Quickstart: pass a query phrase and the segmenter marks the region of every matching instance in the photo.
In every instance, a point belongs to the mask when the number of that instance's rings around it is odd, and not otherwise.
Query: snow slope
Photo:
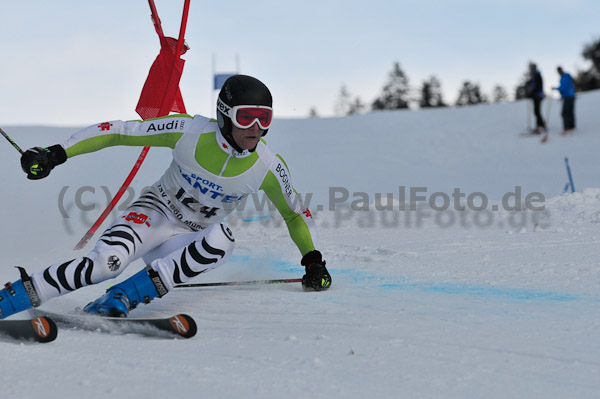
[[[266,139],[287,160],[297,191],[312,195],[311,207],[320,230],[320,244],[335,283],[327,293],[304,293],[298,285],[181,289],[134,312],[133,316],[168,315],[178,311],[191,314],[198,322],[199,334],[191,340],[167,340],[62,329],[53,344],[19,343],[0,337],[2,397],[98,398],[127,395],[132,397],[307,398],[418,398],[595,397],[600,389],[600,272],[597,261],[600,217],[600,159],[595,153],[600,143],[600,91],[580,95],[577,101],[578,133],[560,138],[559,101],[553,100],[550,122],[551,138],[544,146],[535,138],[518,136],[527,126],[526,102],[411,112],[386,112],[345,118],[277,120]],[[87,253],[71,250],[106,204],[105,190],[115,193],[141,149],[115,148],[71,159],[43,181],[28,182],[18,167],[18,154],[8,143],[0,147],[4,182],[1,239],[5,265],[0,270],[0,281],[14,280],[18,274],[12,265],[23,265],[32,273],[50,264]],[[231,263],[200,277],[197,282],[302,276],[299,256],[277,214],[256,212],[250,201],[246,209],[228,218],[238,245]],[[421,188],[420,195],[452,198],[455,188],[466,195],[458,205],[464,206],[470,194],[478,193],[472,207],[485,195],[489,202],[484,211],[446,209],[438,212],[419,202],[415,211],[401,211],[400,189]],[[22,148],[59,143],[76,130],[67,128],[1,126]],[[169,150],[153,149],[132,186],[135,194],[159,177],[171,158]],[[503,209],[502,197],[520,187],[523,201],[528,193],[539,192],[544,196],[545,211],[525,210],[519,213]],[[101,295],[108,282],[48,302],[41,309],[68,311]],[[567,180],[564,157],[570,161],[577,193],[561,195]],[[329,212],[331,186],[338,194],[347,189],[349,196],[346,203]],[[393,211],[376,210],[377,193],[384,198],[379,208],[386,206],[387,193],[393,193]],[[144,265],[133,263],[121,276],[130,276]],[[370,211],[353,211],[347,206],[353,203]]]

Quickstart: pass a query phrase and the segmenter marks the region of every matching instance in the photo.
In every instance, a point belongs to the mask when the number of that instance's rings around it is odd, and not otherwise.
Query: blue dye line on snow
[[[274,217],[270,215],[264,215],[262,216],[258,216],[242,219],[242,221],[247,223],[254,222],[271,219]]]
[[[529,301],[555,301],[559,302],[576,301],[583,301],[600,302],[600,298],[589,297],[560,292],[489,286],[485,285],[450,283],[420,282],[413,282],[402,276],[392,277],[378,276],[362,271],[343,269],[329,269],[335,280],[336,276],[359,283],[366,283],[374,287],[385,290],[414,290],[451,295],[467,295],[488,298],[501,298],[510,300]],[[292,273],[296,275],[304,272],[303,267],[296,263],[284,261],[268,261],[269,265],[279,272]],[[239,262],[256,262],[257,259],[248,256],[234,255],[231,260]]]
[[[258,216],[254,216],[241,219],[243,223],[261,222],[261,221],[273,219],[273,216],[271,215],[260,215]],[[223,223],[227,223],[227,219],[226,218],[223,222]]]
[[[483,297],[499,297],[514,300],[540,300],[563,301],[575,301],[582,300],[582,297],[577,296],[566,293],[541,291],[509,288],[502,288],[491,286],[482,286],[466,284],[440,283],[389,283],[378,286],[385,289],[416,289],[421,291],[448,294],[469,295]]]

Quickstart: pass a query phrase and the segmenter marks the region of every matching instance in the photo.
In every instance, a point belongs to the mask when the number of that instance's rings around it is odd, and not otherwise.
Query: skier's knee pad
[[[235,240],[232,232],[224,223],[211,228],[211,231],[204,237],[206,244],[204,249],[211,254],[211,248],[215,254],[221,257],[220,264],[226,262],[232,254],[235,247]]]
[[[187,254],[185,258],[188,266],[192,271],[196,273],[209,270],[214,269],[227,262],[233,252],[235,246],[235,242],[232,232],[226,225],[221,224],[212,226],[206,234],[189,244],[186,249]]]

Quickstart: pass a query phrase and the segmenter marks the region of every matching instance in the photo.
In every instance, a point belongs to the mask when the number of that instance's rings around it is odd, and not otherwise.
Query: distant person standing
[[[532,99],[534,108],[534,112],[536,119],[536,128],[531,132],[535,134],[541,134],[542,132],[546,132],[546,125],[541,113],[541,104],[545,96],[543,86],[543,81],[541,73],[537,68],[536,64],[530,62],[529,66],[530,76],[530,80],[527,88],[529,96]]]
[[[561,133],[563,136],[573,132],[575,128],[575,115],[574,111],[575,105],[575,99],[576,93],[573,80],[570,74],[564,71],[561,66],[557,66],[557,71],[560,77],[560,85],[552,89],[560,91],[563,103],[561,116],[563,120],[563,130]]]

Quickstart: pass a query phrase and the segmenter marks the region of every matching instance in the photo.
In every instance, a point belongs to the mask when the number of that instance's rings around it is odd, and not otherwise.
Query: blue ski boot
[[[138,304],[142,303],[147,304],[154,298],[164,296],[167,292],[166,288],[157,272],[149,266],[119,284],[110,287],[104,295],[84,307],[85,312],[91,313],[103,316],[116,317],[127,317],[130,310],[136,308]]]
[[[30,278],[23,267],[17,267],[19,270],[21,275],[21,279],[11,284],[10,282],[6,284],[4,288],[0,290],[0,320],[11,315],[31,308],[39,306],[41,302]]]

